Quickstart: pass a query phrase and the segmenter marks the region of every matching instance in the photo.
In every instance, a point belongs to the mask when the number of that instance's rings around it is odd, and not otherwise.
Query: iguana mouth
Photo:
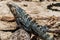
[[[52,3],[52,5],[48,5],[47,8],[48,9],[54,11],[60,11],[60,7],[59,9],[60,5],[60,3]]]

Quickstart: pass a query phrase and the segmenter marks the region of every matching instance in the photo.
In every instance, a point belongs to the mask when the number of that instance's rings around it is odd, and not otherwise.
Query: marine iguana
[[[52,38],[51,35],[46,32],[50,29],[46,26],[38,25],[38,23],[36,23],[36,21],[32,19],[29,15],[30,14],[26,14],[26,13],[22,8],[15,4],[10,2],[11,3],[7,3],[7,5],[10,9],[12,13],[16,19],[16,22],[19,26],[20,23],[25,26],[22,27],[27,31],[30,32],[33,30],[34,34],[36,34],[41,37],[43,38],[41,39],[48,40],[54,40],[53,36]]]

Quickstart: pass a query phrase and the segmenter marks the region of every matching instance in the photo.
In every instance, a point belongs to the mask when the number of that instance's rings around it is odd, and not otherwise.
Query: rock
[[[6,32],[0,31],[0,40],[8,40],[12,34],[11,32]]]
[[[30,40],[30,36],[24,29],[20,29],[18,30],[12,34],[9,40]]]
[[[55,0],[58,2],[60,2],[60,0]]]
[[[41,1],[39,0],[31,0],[34,1]]]
[[[11,12],[6,4],[6,0],[5,2],[3,1],[1,2],[0,3],[0,20],[8,21],[12,21],[15,20],[15,19]]]
[[[15,21],[15,18],[10,16],[11,15],[6,14],[8,15],[0,15],[0,20],[5,21]]]
[[[31,40],[42,40],[44,39],[40,39],[42,38],[36,35],[31,34],[33,35],[31,35]]]
[[[17,26],[16,22],[8,22],[0,21],[0,30],[14,30],[18,27]]]
[[[10,10],[6,4],[6,1],[2,1],[1,3],[0,1],[0,30],[15,30],[17,27],[17,23],[16,25],[15,19],[13,15]]]

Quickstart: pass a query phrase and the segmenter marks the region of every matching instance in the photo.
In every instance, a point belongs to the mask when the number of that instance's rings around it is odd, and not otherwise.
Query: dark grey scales
[[[33,30],[34,34],[39,36],[43,38],[41,39],[48,40],[54,40],[54,38],[49,36],[52,36],[47,33],[46,32],[50,29],[46,26],[38,25],[38,22],[37,24],[35,20],[31,20],[33,19],[27,14],[26,13],[24,10],[15,4],[13,3],[7,3],[7,4],[10,9],[12,13],[15,17],[16,18],[16,22],[19,26],[20,23],[25,26],[22,27],[27,31],[30,32]]]

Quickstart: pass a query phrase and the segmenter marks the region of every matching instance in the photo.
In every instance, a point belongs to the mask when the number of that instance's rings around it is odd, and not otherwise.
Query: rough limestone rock
[[[8,22],[0,21],[0,26],[1,24],[0,29],[1,30],[14,30],[18,27],[17,26],[16,22]]]
[[[0,31],[0,40],[9,40],[9,39],[12,34],[12,32],[6,32]]]
[[[0,30],[13,30],[17,28],[17,25],[15,21],[14,23],[15,19],[14,16],[12,14],[6,4],[6,2],[0,2],[0,21],[1,19],[0,24]],[[10,21],[11,21],[11,22],[10,23]],[[13,21],[13,22],[12,23],[12,21]]]
[[[10,11],[6,4],[6,0],[5,2],[3,1],[1,2],[0,3],[0,20],[11,21],[13,21],[15,19],[11,12]]]
[[[9,40],[7,39],[11,36],[9,35],[12,35],[12,32],[9,32],[9,30],[15,30],[17,28],[17,24],[16,24],[14,16],[12,14],[7,6],[5,1],[1,1],[0,4],[0,40]]]
[[[24,29],[20,29],[18,30],[12,34],[9,40],[30,40],[30,36]]]
[[[58,2],[60,2],[60,0],[55,0]]]

